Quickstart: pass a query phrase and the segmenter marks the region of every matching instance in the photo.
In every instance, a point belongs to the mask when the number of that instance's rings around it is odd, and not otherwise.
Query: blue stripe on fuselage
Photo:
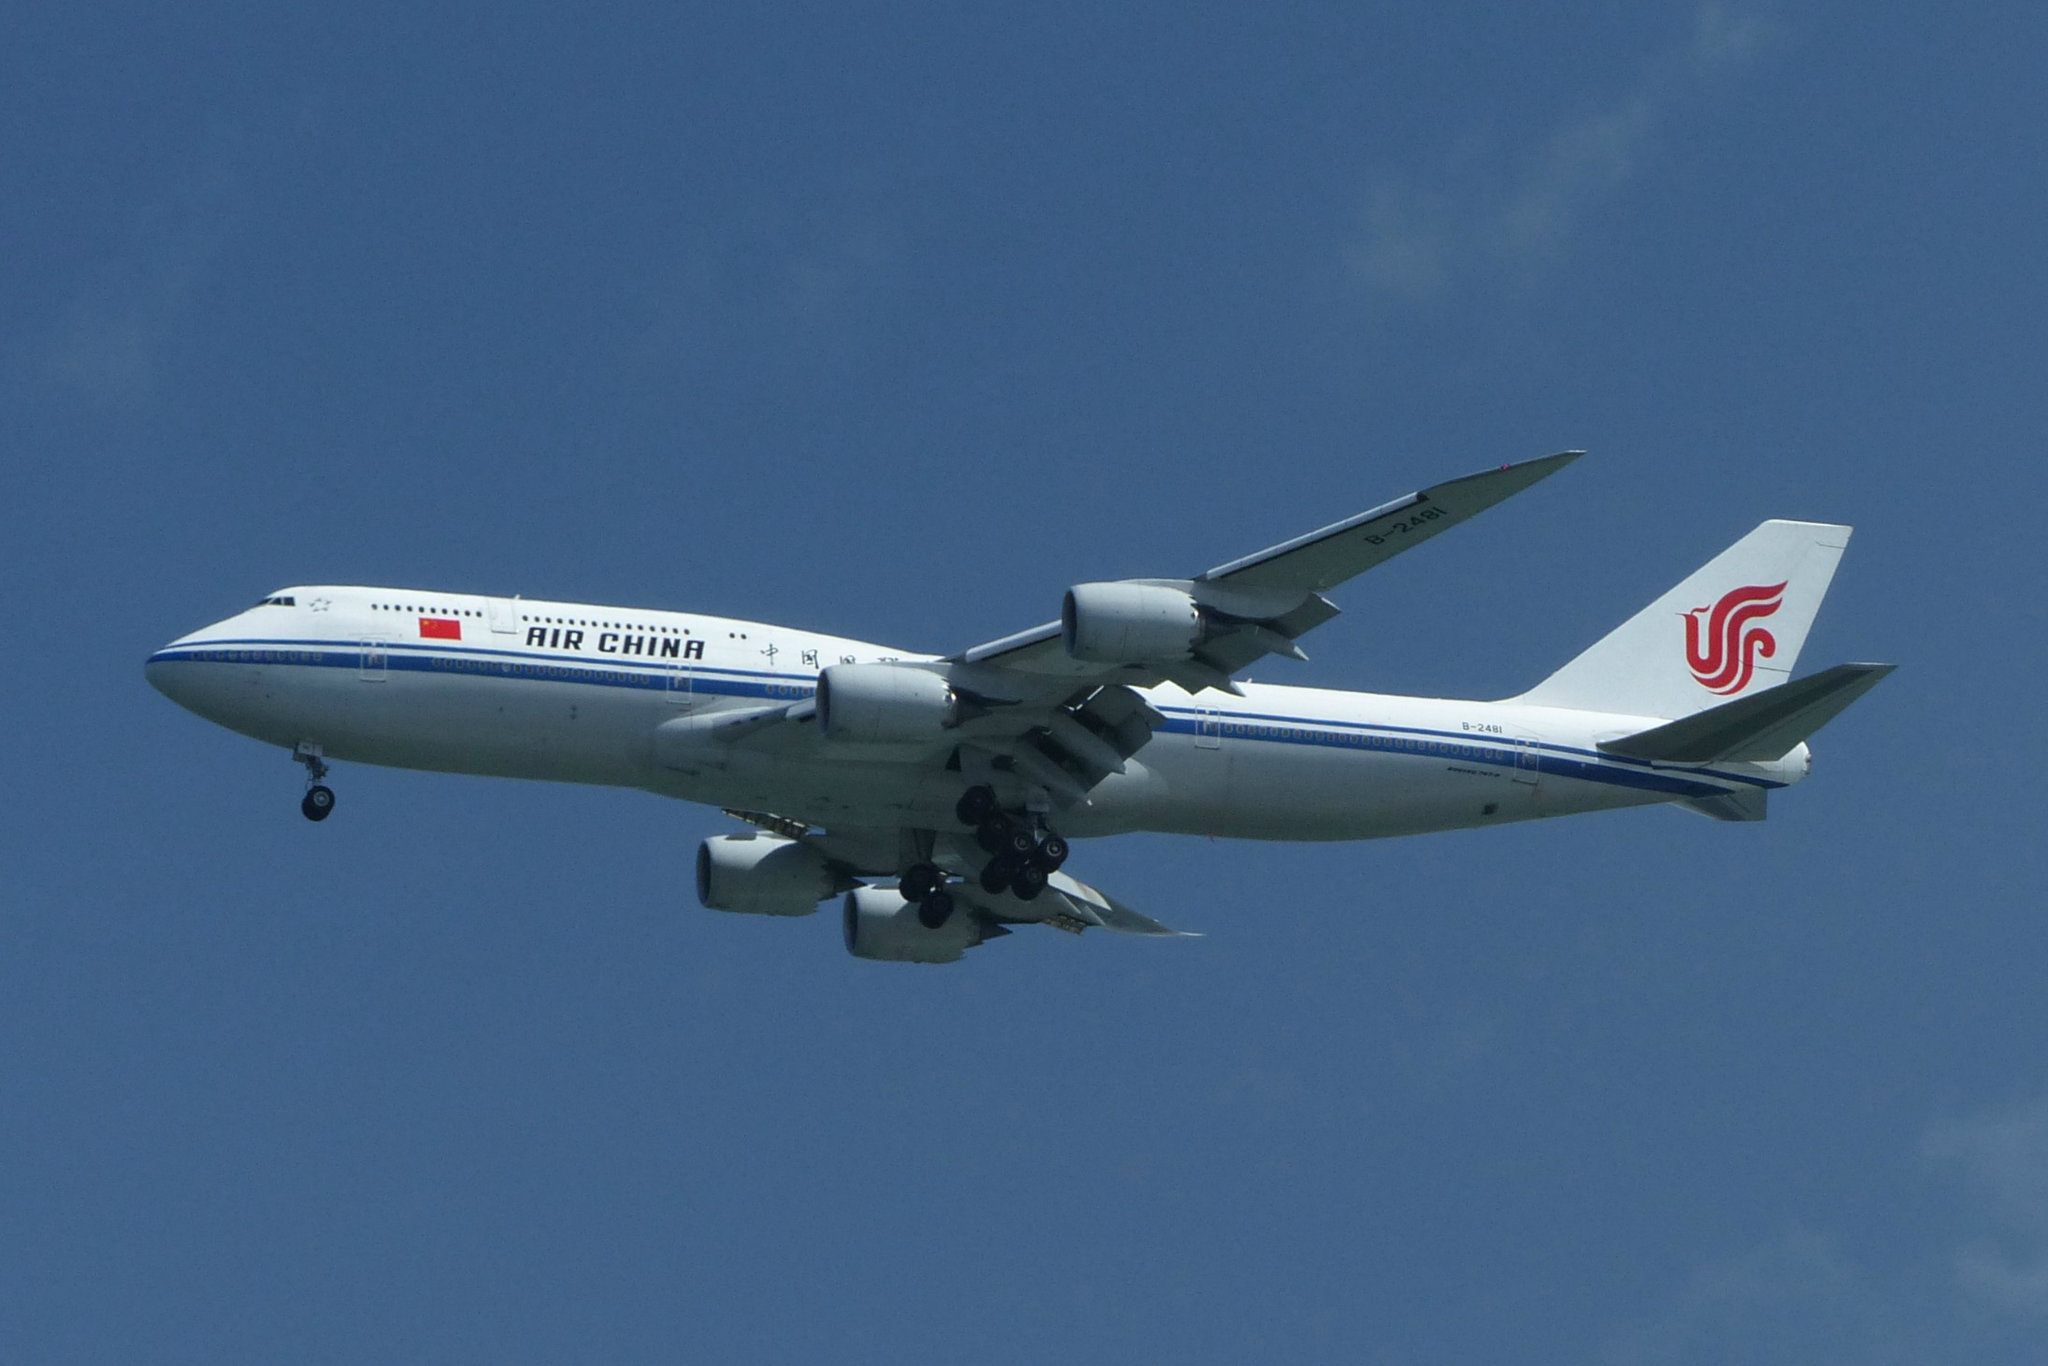
[[[1194,735],[1207,723],[1220,738],[1466,760],[1508,770],[1522,768],[1522,748],[1495,743],[1477,743],[1470,734],[1368,722],[1163,707],[1165,732]],[[529,652],[397,642],[378,642],[384,669],[405,672],[448,673],[666,692],[678,673],[673,667],[627,668],[573,656],[539,656]],[[1650,763],[1547,742],[1531,741],[1536,773],[1683,796],[1715,795],[1727,789],[1703,778],[1768,789],[1785,786],[1777,781],[1707,769],[1661,770]],[[364,646],[344,642],[271,639],[170,646],[153,654],[147,662],[255,664],[362,669]],[[711,667],[686,669],[692,694],[795,701],[815,694],[815,675]]]

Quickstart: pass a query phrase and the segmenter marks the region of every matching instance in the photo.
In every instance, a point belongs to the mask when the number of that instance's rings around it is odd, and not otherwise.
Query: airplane
[[[1059,620],[941,656],[758,622],[689,613],[400,588],[299,585],[174,641],[147,659],[147,681],[201,718],[286,749],[306,769],[302,814],[318,822],[334,811],[328,761],[622,786],[716,806],[750,828],[704,839],[696,852],[697,897],[707,909],[773,916],[804,916],[840,896],[845,947],[859,959],[942,964],[1027,924],[1164,936],[1178,932],[1065,871],[1071,840],[1140,830],[1266,840],[1362,840],[1670,802],[1727,822],[1764,820],[1769,795],[1810,773],[1808,738],[1895,667],[1850,662],[1795,680],[1790,675],[1852,531],[1834,524],[1768,520],[1531,689],[1501,701],[1440,699],[1253,683],[1235,677],[1268,654],[1305,660],[1298,638],[1338,614],[1329,590],[1548,477],[1583,454],[1572,450],[1447,481],[1193,576],[1079,583],[1065,593]]]

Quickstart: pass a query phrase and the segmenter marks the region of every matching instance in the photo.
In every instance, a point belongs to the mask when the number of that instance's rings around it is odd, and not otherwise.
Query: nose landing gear
[[[302,814],[310,821],[321,821],[331,814],[336,800],[334,792],[321,781],[327,776],[328,768],[323,759],[321,746],[302,741],[293,752],[294,761],[302,764],[307,770],[307,788],[301,803]]]

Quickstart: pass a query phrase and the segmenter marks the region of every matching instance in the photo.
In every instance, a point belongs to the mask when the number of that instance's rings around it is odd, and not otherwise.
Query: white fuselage
[[[690,614],[395,589],[311,587],[282,590],[263,604],[177,640],[148,660],[149,681],[182,705],[216,723],[282,747],[316,746],[326,757],[410,768],[624,786],[836,828],[944,827],[963,787],[958,776],[913,754],[820,742],[786,743],[771,730],[740,743],[713,734],[715,717],[810,698],[820,669],[836,663],[933,658],[790,628]],[[1132,760],[1056,819],[1070,837],[1148,830],[1263,839],[1364,839],[1774,788],[1799,780],[1809,767],[1805,745],[1771,764],[1663,765],[1605,755],[1595,746],[1661,720],[1497,702],[1430,699],[1244,683],[1243,697],[1158,686],[1144,697],[1167,720]]]

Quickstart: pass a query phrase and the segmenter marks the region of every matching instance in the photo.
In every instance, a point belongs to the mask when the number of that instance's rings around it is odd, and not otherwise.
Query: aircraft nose
[[[144,665],[144,677],[152,687],[181,706],[205,714],[207,670],[204,664],[195,659],[192,648],[196,633],[171,642],[148,657]]]
[[[170,646],[151,655],[144,664],[144,674],[148,683],[162,694],[183,705],[187,699],[180,694],[186,690],[179,686],[181,670],[175,660],[175,650]]]

